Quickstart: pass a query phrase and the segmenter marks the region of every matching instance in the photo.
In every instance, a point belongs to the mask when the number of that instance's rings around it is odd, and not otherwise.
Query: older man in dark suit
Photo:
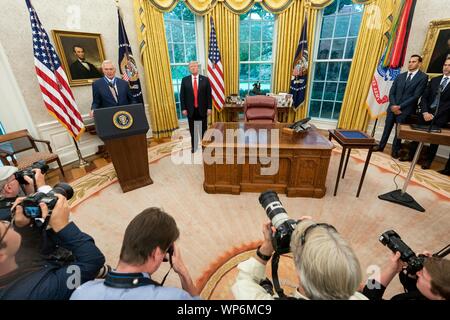
[[[440,128],[444,127],[449,120],[450,116],[450,58],[445,60],[443,67],[443,75],[432,79],[429,83],[421,99],[422,118],[419,119],[420,124],[429,125]],[[429,169],[438,149],[439,145],[435,144],[431,144],[427,154],[426,162],[422,165],[422,169]],[[408,156],[400,159],[402,161],[411,161],[415,153],[418,143],[414,141],[411,145]]]
[[[193,153],[196,151],[198,142],[198,134],[195,130],[195,123],[201,122],[201,136],[202,138],[207,128],[207,116],[211,114],[212,104],[212,95],[210,83],[208,78],[198,74],[198,62],[189,62],[189,68],[191,75],[187,76],[182,79],[180,90],[180,100],[182,112],[183,115],[188,117],[189,128],[191,137],[191,152]]]
[[[416,112],[416,109],[418,100],[426,88],[428,77],[426,74],[419,70],[423,59],[418,55],[412,55],[408,64],[408,72],[405,72],[399,75],[394,81],[389,94],[389,104],[383,134],[381,139],[379,145],[374,148],[374,151],[383,151],[388,140],[394,124],[404,123],[408,117]],[[392,146],[392,158],[398,158],[401,145],[401,141],[395,134]]]

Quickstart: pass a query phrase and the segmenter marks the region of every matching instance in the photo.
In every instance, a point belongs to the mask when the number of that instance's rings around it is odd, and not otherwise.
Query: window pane
[[[259,64],[251,64],[250,67],[250,80],[258,80],[259,76],[260,66]]]
[[[325,89],[324,100],[335,100],[337,87],[337,82],[326,82]]]
[[[335,104],[333,115],[333,119],[337,120],[339,119],[339,115],[341,110],[342,103],[338,102],[336,103]]]
[[[331,40],[321,40],[319,44],[318,60],[319,59],[329,59],[330,50],[331,44]]]
[[[195,29],[194,22],[186,22],[185,21],[184,26],[185,42],[191,42],[195,43],[196,39],[195,33]]]
[[[182,44],[174,44],[175,64],[176,63],[181,63],[185,62],[184,47],[184,45]]]
[[[345,55],[345,59],[350,59],[353,57],[354,53],[354,52],[356,45],[357,38],[349,38],[348,40],[347,38],[347,43]]]
[[[269,23],[265,22],[264,25],[262,36],[262,41],[273,41],[273,38],[274,26],[273,22]]]
[[[320,112],[321,104],[322,102],[319,100],[311,100],[309,115],[311,117],[318,117],[320,116]]]
[[[183,7],[183,20],[188,21],[194,21],[194,15],[189,9],[184,6]]]
[[[326,62],[318,62],[320,63],[316,63],[315,74],[314,79],[317,80],[325,80],[327,64]]]
[[[352,62],[343,62],[342,64],[342,68],[340,77],[340,81],[347,81],[349,74],[351,63]]]
[[[349,36],[357,36],[359,31],[361,20],[362,18],[360,14],[355,14],[357,15],[352,15],[350,27],[349,34]]]
[[[253,41],[261,41],[261,24],[258,22],[252,22],[250,29],[251,31],[250,36],[250,40]]]
[[[325,38],[331,38],[333,33],[334,24],[335,18],[334,16],[325,16],[323,19],[321,34],[320,38],[322,39]]]
[[[168,48],[170,63],[174,63],[173,48],[172,44],[168,44]]]
[[[172,36],[171,25],[173,24],[169,23],[165,23],[166,36],[167,42],[172,42]]]
[[[338,13],[339,14],[347,13],[351,13],[353,5],[352,0],[340,0],[339,4]]]
[[[324,9],[324,14],[325,16],[328,15],[334,14],[336,12],[337,4],[338,1],[334,1],[333,3],[328,6]]]
[[[324,101],[322,105],[321,118],[326,118],[331,119],[333,110],[334,102],[328,102]]]
[[[196,55],[196,45],[194,44],[187,44],[186,47],[186,57],[185,62],[195,61],[197,60]]]
[[[241,43],[240,46],[240,61],[249,61],[249,44],[247,43]]]
[[[261,93],[265,94],[271,92],[270,87],[270,82],[261,82]]]
[[[333,40],[333,42],[331,54],[331,59],[341,59],[343,58],[345,42],[345,39],[340,39],[338,40]]]
[[[259,61],[261,60],[260,51],[260,44],[259,42],[257,43],[251,43],[250,46],[250,60],[253,61]]]
[[[341,63],[333,62],[334,63],[329,63],[328,68],[327,77],[327,81],[337,81],[339,77],[339,73],[341,65]]]
[[[242,64],[241,62],[240,67],[240,74],[239,78],[243,80],[247,80],[249,77],[249,65],[247,64]]]
[[[336,97],[336,101],[343,101],[344,96],[345,92],[346,84],[348,83],[344,82],[346,83],[339,83]]]
[[[264,61],[271,61],[272,59],[272,42],[263,42],[262,45],[262,53],[261,60]]]
[[[242,21],[240,25],[240,41],[242,42],[249,41],[249,26],[247,22],[246,21]]]
[[[173,23],[172,26],[172,31],[173,41],[176,42],[183,42],[183,32],[181,24],[177,23]]]
[[[270,64],[262,64],[260,65],[261,67],[260,72],[261,72],[260,76],[260,80],[270,80],[271,78],[272,69],[272,65]]]
[[[349,25],[350,19],[350,15],[346,15],[342,16],[338,16],[336,19],[336,24],[335,28],[334,37],[346,37]]]
[[[324,82],[318,82],[314,81],[313,84],[312,90],[311,99],[317,99],[321,100],[322,98],[324,86]]]
[[[354,7],[354,12],[359,12],[357,13],[363,12],[364,8],[364,5],[360,4],[355,4]]]
[[[239,87],[239,94],[241,97],[245,97],[248,94],[249,88],[250,83],[248,82],[240,82]]]

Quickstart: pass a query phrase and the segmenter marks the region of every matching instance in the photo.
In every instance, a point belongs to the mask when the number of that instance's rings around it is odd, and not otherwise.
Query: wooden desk
[[[347,140],[342,139],[340,135],[335,133],[338,130],[330,129],[329,132],[329,141],[333,138],[342,146],[342,151],[339,168],[334,191],[334,196],[336,196],[343,164],[344,159],[347,151],[345,163],[344,170],[342,174],[342,179],[344,178],[350,154],[352,149],[368,149],[368,153],[366,159],[364,167],[360,181],[357,192],[356,197],[360,197],[359,196],[362,186],[371,156],[373,147],[377,145],[373,138],[363,139],[359,141],[355,141]],[[361,131],[360,132],[363,136],[365,133]],[[346,130],[349,131],[354,131],[352,130]],[[341,131],[346,131],[345,129]]]
[[[313,127],[308,132],[290,135],[285,133],[281,130],[286,124],[227,123],[217,122],[206,132],[202,141],[204,169],[204,190],[208,193],[217,193],[238,194],[242,192],[262,192],[270,189],[279,193],[284,193],[289,197],[309,197],[320,198],[324,196],[326,192],[325,184],[332,150],[334,146]],[[260,168],[267,168],[273,165],[278,161],[278,169],[273,175],[263,175]],[[208,159],[209,154],[217,160],[212,162]],[[243,134],[233,136],[239,128]],[[273,162],[267,163],[268,157],[272,157]],[[272,136],[277,140],[272,141]]]
[[[225,120],[228,122],[239,122],[239,113],[243,113],[244,111],[244,107],[242,103],[242,105],[234,104],[225,104],[222,112],[225,112]],[[287,122],[287,116],[289,112],[290,107],[278,107],[277,110],[278,114],[277,115],[278,122]]]

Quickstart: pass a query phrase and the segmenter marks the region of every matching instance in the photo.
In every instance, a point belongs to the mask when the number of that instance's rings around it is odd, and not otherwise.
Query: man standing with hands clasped
[[[383,151],[388,140],[394,124],[400,124],[405,122],[407,117],[415,113],[418,100],[426,88],[428,77],[426,74],[419,70],[423,59],[418,55],[412,55],[408,63],[408,71],[401,74],[395,79],[389,93],[389,105],[387,111],[386,119],[382,137],[378,146],[374,147],[373,151]],[[399,158],[399,153],[401,146],[401,140],[397,139],[397,135],[395,133],[392,145],[392,158]]]
[[[207,128],[207,116],[211,114],[212,104],[212,96],[210,83],[208,78],[198,74],[198,62],[192,60],[189,64],[190,75],[183,78],[180,89],[180,100],[182,112],[183,115],[188,117],[189,128],[191,137],[191,152],[193,153],[197,150],[199,139],[199,127],[201,122],[201,138],[202,138]]]

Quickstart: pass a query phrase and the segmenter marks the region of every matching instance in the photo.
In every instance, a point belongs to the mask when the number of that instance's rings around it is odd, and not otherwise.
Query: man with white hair
[[[112,62],[109,60],[105,60],[102,64],[103,77],[95,81],[92,86],[93,99],[90,116],[93,117],[94,110],[101,108],[104,108],[118,106],[132,104],[136,102],[132,95],[128,82],[117,77],[115,77],[116,69]]]

